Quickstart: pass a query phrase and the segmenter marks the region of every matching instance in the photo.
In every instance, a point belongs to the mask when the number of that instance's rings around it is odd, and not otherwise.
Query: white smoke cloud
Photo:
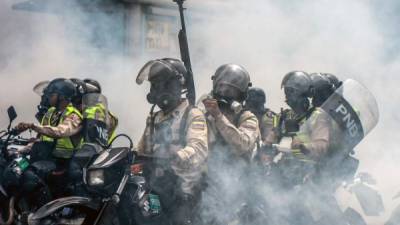
[[[205,2],[193,4],[198,7],[197,18],[187,27],[198,95],[209,91],[211,84],[210,77],[219,65],[231,62],[241,64],[250,72],[254,86],[262,87],[266,90],[268,98],[268,106],[276,111],[285,106],[280,84],[283,75],[292,70],[302,70],[310,72],[328,72],[338,75],[341,79],[353,78],[365,84],[377,98],[381,113],[381,118],[377,127],[356,149],[357,155],[361,160],[360,170],[370,172],[378,181],[378,187],[382,192],[389,212],[395,203],[391,198],[400,188],[400,182],[395,176],[399,168],[400,153],[397,149],[399,118],[396,97],[400,95],[398,75],[400,68],[399,55],[392,49],[398,49],[396,14],[392,12],[400,6],[394,1],[381,2],[356,0],[320,1],[303,0],[294,2],[290,1],[255,0],[245,1],[232,0],[210,4]],[[40,98],[30,90],[39,81],[61,76],[72,77],[91,77],[99,80],[109,100],[110,107],[120,118],[120,130],[129,133],[136,141],[141,134],[149,107],[145,100],[148,89],[135,85],[134,79],[138,70],[149,57],[133,58],[122,58],[116,54],[99,51],[100,46],[93,45],[88,37],[88,26],[95,26],[96,22],[111,23],[119,22],[119,18],[98,17],[90,18],[83,12],[76,10],[69,17],[12,10],[11,5],[16,1],[6,0],[0,3],[0,81],[0,124],[2,128],[7,121],[5,111],[8,105],[15,105],[19,115],[18,121],[33,121],[35,108]],[[189,1],[187,15],[190,16],[195,10],[191,8],[192,2]],[[107,35],[105,43],[114,43],[112,35]],[[368,218],[373,222],[381,224],[382,219]],[[95,36],[103,39],[102,33]],[[122,50],[115,46],[115,51]]]

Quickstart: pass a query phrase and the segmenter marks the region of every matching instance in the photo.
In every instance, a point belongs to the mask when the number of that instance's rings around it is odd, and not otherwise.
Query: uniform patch
[[[257,125],[258,124],[258,120],[256,119],[249,119],[251,120],[247,120],[243,123],[246,124],[250,124]]]
[[[256,126],[254,125],[249,124],[245,124],[241,126],[243,128],[256,130]]]
[[[193,129],[200,130],[204,130],[205,128],[205,123],[202,121],[194,121],[193,123],[192,121],[191,128]]]

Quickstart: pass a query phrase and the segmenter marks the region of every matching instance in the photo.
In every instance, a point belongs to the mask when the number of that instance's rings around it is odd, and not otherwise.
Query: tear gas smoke
[[[378,189],[382,192],[386,206],[386,213],[378,218],[367,218],[371,224],[381,224],[398,202],[392,201],[392,196],[400,190],[400,181],[398,177],[400,153],[397,149],[399,120],[398,111],[400,61],[398,50],[400,45],[397,10],[400,6],[397,1],[363,1],[359,0],[317,1],[286,1],[254,0],[246,1],[233,0],[229,1],[194,3],[199,11],[188,26],[188,32],[198,96],[209,91],[211,87],[211,76],[219,65],[226,63],[237,63],[242,65],[250,72],[253,84],[266,90],[268,107],[278,112],[281,107],[285,107],[280,81],[284,74],[293,70],[302,70],[312,72],[328,72],[338,75],[340,79],[353,78],[365,84],[377,98],[381,113],[380,122],[373,132],[356,148],[357,156],[361,162],[359,170],[371,173],[378,180]],[[119,131],[130,133],[136,141],[140,136],[150,107],[145,101],[148,88],[137,86],[134,81],[139,68],[154,55],[146,55],[133,58],[112,52],[124,51],[124,47],[119,44],[124,31],[122,26],[111,26],[121,22],[121,17],[93,13],[89,15],[85,11],[77,9],[70,10],[61,16],[57,15],[12,10],[11,6],[15,1],[5,0],[0,2],[0,82],[3,86],[0,90],[0,124],[3,128],[7,122],[6,109],[8,105],[14,105],[19,115],[17,121],[34,121],[34,112],[39,99],[32,91],[32,87],[41,80],[63,77],[94,78],[99,80],[108,99],[110,109],[118,115],[120,120]],[[101,24],[108,28],[99,33],[93,34],[90,29]],[[96,45],[98,39],[103,39],[101,43],[105,42],[109,51],[104,51],[104,46]],[[189,0],[187,15],[192,13],[191,3]],[[168,56],[161,53],[158,58]]]

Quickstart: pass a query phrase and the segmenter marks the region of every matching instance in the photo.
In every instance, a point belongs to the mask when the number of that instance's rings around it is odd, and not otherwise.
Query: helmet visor
[[[241,97],[241,93],[240,89],[235,86],[234,86],[229,83],[218,83],[214,91],[214,97],[219,97],[223,99],[230,100],[235,100],[239,101]]]
[[[140,85],[146,80],[149,81],[155,77],[158,76],[162,75],[166,77],[172,74],[173,69],[166,63],[161,60],[152,60],[145,64],[139,72],[139,73],[136,79],[136,83]]]
[[[42,81],[37,84],[33,87],[33,91],[40,96],[42,96],[44,93],[44,91],[48,86],[50,82],[51,81],[46,80],[48,81]]]

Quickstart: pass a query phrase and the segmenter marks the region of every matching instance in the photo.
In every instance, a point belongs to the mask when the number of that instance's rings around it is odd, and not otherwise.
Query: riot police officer
[[[69,161],[76,149],[78,149],[82,141],[81,135],[82,123],[82,116],[79,110],[74,107],[71,102],[76,94],[76,90],[74,85],[70,80],[59,78],[51,81],[43,91],[43,95],[49,103],[50,107],[41,120],[41,124],[25,123],[20,123],[16,128],[20,131],[31,129],[37,132],[40,139],[40,141],[34,143],[31,150],[30,166],[23,174],[21,182],[23,192],[28,193],[39,190],[39,193],[31,195],[33,204],[43,204],[50,200],[51,196],[46,183],[51,174],[59,174],[60,179],[52,180],[54,193],[63,194],[65,186],[64,174],[66,174]]]
[[[153,165],[150,172],[150,186],[160,194],[160,198],[165,207],[163,209],[167,216],[172,220],[172,224],[188,224],[192,223],[194,210],[200,197],[203,175],[206,168],[206,161],[208,154],[207,131],[206,121],[202,112],[198,108],[189,105],[188,99],[181,97],[187,87],[186,82],[186,68],[180,60],[168,58],[149,61],[141,70],[136,80],[139,85],[145,80],[149,81],[151,85],[150,92],[147,96],[147,101],[153,105],[150,115],[147,119],[145,131],[137,147],[137,151],[140,156],[146,156],[154,158]],[[159,107],[160,111],[154,112],[155,105]]]
[[[299,150],[298,155],[301,160],[312,162],[318,161],[321,156],[326,153],[329,143],[329,118],[320,109],[315,106],[310,106],[309,97],[311,97],[312,83],[311,77],[307,73],[298,71],[287,73],[281,83],[285,93],[287,103],[296,114],[295,122],[299,123],[296,128],[300,129],[296,132],[291,145],[292,149]]]
[[[204,224],[228,224],[233,217],[235,213],[243,203],[247,201],[247,197],[243,194],[247,188],[245,178],[248,173],[249,165],[255,153],[256,143],[259,138],[259,129],[257,117],[250,111],[242,107],[247,97],[248,90],[251,85],[249,73],[242,66],[235,64],[225,64],[218,68],[212,78],[213,84],[211,93],[203,102],[206,112],[206,116],[209,128],[209,143],[210,153],[208,161],[208,185],[203,194],[203,203],[201,209],[202,216]],[[233,187],[231,183],[242,184],[237,186]]]
[[[118,119],[116,115],[109,110],[106,110],[106,106],[100,103],[99,103],[94,106],[89,108],[86,108],[84,112],[83,113],[84,118],[92,118],[99,117],[95,115],[102,115],[103,113],[104,120],[107,126],[108,140],[108,145],[116,135],[116,129],[118,125]],[[96,80],[89,78],[87,78],[83,80],[85,88],[86,89],[85,94],[89,94],[93,93],[98,94],[102,94],[102,89],[100,83]],[[99,118],[97,118],[101,120],[103,119]]]
[[[296,71],[286,74],[281,85],[284,89],[286,98],[288,104],[295,113],[294,120],[288,123],[294,123],[295,128],[292,132],[292,139],[290,151],[283,153],[282,158],[278,163],[279,168],[287,186],[288,190],[293,190],[293,201],[289,207],[292,212],[290,219],[291,221],[295,220],[298,224],[306,224],[322,219],[314,216],[315,209],[311,209],[305,206],[312,205],[316,208],[326,206],[324,202],[329,196],[322,191],[324,187],[320,187],[313,185],[316,179],[319,166],[328,152],[331,140],[331,121],[329,115],[319,107],[322,100],[316,94],[316,90],[325,95],[325,88],[322,82],[318,79],[304,72]],[[309,102],[310,97],[317,97],[312,100],[313,106]],[[332,207],[331,212],[338,212]],[[297,197],[302,195],[302,200]],[[301,187],[299,190],[294,187]]]
[[[40,125],[32,123],[19,123],[16,128],[22,132],[23,130],[31,129],[35,131],[39,134],[42,141],[54,144],[54,149],[52,153],[53,156],[66,159],[70,158],[75,148],[78,147],[81,141],[80,133],[82,120],[82,116],[78,109],[73,106],[71,102],[72,98],[76,95],[74,84],[70,81],[62,78],[58,78],[50,82],[44,91],[44,98],[47,98],[50,106],[51,106],[43,117]]]
[[[215,145],[220,146],[221,144],[231,147],[229,154],[232,156],[245,159],[250,159],[253,153],[259,133],[258,122],[257,117],[251,112],[243,108],[243,104],[247,97],[248,89],[251,85],[249,73],[243,67],[235,64],[227,64],[219,67],[212,78],[213,82],[213,87],[211,96],[203,101],[207,114],[207,119],[211,128],[210,133],[210,152],[213,153]]]
[[[261,133],[261,137],[262,141],[265,141],[266,137],[268,136],[270,132],[273,132],[274,124],[275,122],[276,124],[276,113],[271,110],[267,108],[265,108],[266,100],[266,95],[264,91],[260,88],[253,87],[249,89],[247,98],[245,102],[245,109],[249,110],[250,111],[255,115],[256,115],[259,122],[259,128]]]
[[[352,157],[353,150],[348,148],[345,139],[345,133],[333,119],[330,120],[330,138],[329,147],[327,152],[322,159],[319,165],[319,172],[321,175],[319,176],[320,182],[328,182],[333,192],[342,181],[348,178],[352,178],[354,175],[358,166],[358,160]],[[335,75],[324,73],[315,73],[311,74],[312,82],[312,93],[313,105],[316,107],[321,107],[334,93],[342,85]]]

